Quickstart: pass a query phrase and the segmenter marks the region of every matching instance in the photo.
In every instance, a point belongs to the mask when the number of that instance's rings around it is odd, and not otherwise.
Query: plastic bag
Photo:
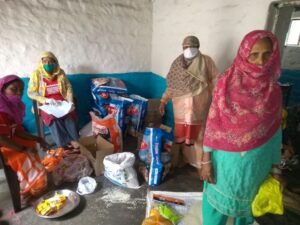
[[[162,217],[157,209],[152,209],[150,213],[150,216],[143,221],[142,225],[173,225],[172,222]]]
[[[115,78],[94,78],[96,79],[92,79],[91,90],[93,94],[100,94],[104,92],[106,93],[119,94],[127,94],[127,89],[125,84],[122,80]]]
[[[257,194],[254,199],[252,203],[252,210],[253,216],[258,217],[268,213],[283,215],[283,210],[282,193],[279,181],[278,181],[274,178],[270,176],[263,183],[260,187]]]
[[[48,172],[52,172],[56,167],[59,163],[63,157],[64,153],[64,149],[63,148],[59,148],[54,150],[49,150],[47,151],[47,155],[45,157],[42,161],[43,166],[44,166],[47,171]]]
[[[62,159],[54,170],[52,174],[53,176],[53,181],[55,185],[59,185],[64,182],[73,182],[78,180],[83,177],[91,175],[93,171],[87,158],[87,157],[84,156],[80,154],[71,154],[66,156],[66,157]]]
[[[129,97],[134,101],[127,107],[126,114],[128,118],[129,127],[128,128],[128,132],[134,136],[136,136],[136,132],[140,131],[142,129],[144,122],[144,121],[146,114],[148,102],[148,99],[142,97],[137,95],[130,95]]]
[[[148,180],[148,184],[152,186],[159,185],[164,177],[168,173],[171,166],[171,161],[170,153],[172,142],[172,134],[165,131],[159,128],[146,128],[144,132],[143,140],[140,147],[139,152],[139,158],[143,161],[144,165],[141,165],[139,169],[142,173],[146,181]]]
[[[106,156],[103,161],[104,166],[105,170],[104,175],[111,181],[116,184],[124,187],[133,188],[139,188],[136,171],[134,170],[133,166],[135,161],[135,157],[133,153],[128,152],[124,152],[122,153],[118,153]]]
[[[83,177],[79,180],[77,189],[77,193],[81,195],[83,195],[93,193],[97,186],[97,183],[95,179],[87,176],[88,177]]]
[[[100,135],[114,145],[114,152],[116,153],[122,151],[122,133],[116,121],[113,117],[109,115],[104,118],[103,119],[97,116],[94,112],[90,112],[90,113],[92,120],[92,130],[94,135]]]

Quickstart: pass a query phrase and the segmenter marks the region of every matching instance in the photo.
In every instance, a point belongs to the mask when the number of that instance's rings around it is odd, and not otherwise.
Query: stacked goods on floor
[[[101,134],[105,139],[111,139],[109,130],[105,129],[105,125],[100,124],[99,121],[106,121],[111,118],[115,120],[121,132],[119,133],[124,134],[126,130],[133,135],[142,129],[144,120],[146,113],[148,100],[140,96],[132,94],[133,95],[128,95],[128,91],[123,81],[119,79],[113,78],[96,78],[91,80],[91,90],[94,101],[93,112],[94,110],[94,118],[93,123],[97,118],[98,124],[98,128],[93,128],[97,134]],[[99,129],[99,124],[100,125],[102,129]]]
[[[201,213],[202,197],[202,192],[177,192],[155,191],[150,191],[147,195],[146,217],[142,224],[143,225],[177,225],[198,224],[202,224],[202,218]]]
[[[141,161],[139,166],[139,170],[143,175],[145,179],[149,185],[154,186],[159,185],[164,178],[169,172],[171,167],[171,150],[172,142],[173,138],[171,133],[159,128],[145,128],[143,139],[139,147],[139,157]]]

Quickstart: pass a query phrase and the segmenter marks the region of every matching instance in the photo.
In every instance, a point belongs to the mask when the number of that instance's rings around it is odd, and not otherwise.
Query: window
[[[286,39],[285,45],[288,46],[300,46],[300,19],[292,19],[290,25],[290,26]]]

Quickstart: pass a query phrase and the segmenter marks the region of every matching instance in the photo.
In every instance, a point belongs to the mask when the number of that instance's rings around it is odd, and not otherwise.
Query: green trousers
[[[207,197],[205,193],[203,194],[202,209],[203,221],[203,225],[226,225],[228,218],[228,216],[221,213],[211,206],[207,200]],[[248,225],[253,224],[254,220],[253,217],[235,217],[234,220],[234,225]]]

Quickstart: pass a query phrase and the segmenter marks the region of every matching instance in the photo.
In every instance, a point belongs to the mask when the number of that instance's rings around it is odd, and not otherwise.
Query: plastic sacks
[[[53,176],[53,181],[55,185],[59,185],[63,183],[64,182],[73,182],[78,180],[83,177],[91,175],[93,171],[87,158],[84,156],[80,154],[72,154],[68,155],[60,161],[56,168],[54,169],[52,174]]]
[[[152,186],[156,186],[160,184],[163,179],[169,171],[171,166],[171,161],[170,152],[172,144],[172,134],[165,131],[159,128],[146,128],[144,132],[143,140],[140,147],[139,152],[139,157],[143,163],[139,168],[139,170],[143,175],[148,184]]]
[[[260,187],[259,190],[252,203],[252,210],[253,216],[258,217],[263,215],[267,213],[269,213],[281,215],[283,214],[283,210],[282,193],[279,181],[278,181],[270,175],[263,183]]]
[[[142,97],[138,95],[133,95],[133,94],[128,97],[134,101],[127,107],[126,111],[126,115],[128,122],[128,131],[131,135],[136,136],[136,133],[142,130],[142,128],[144,124],[144,120],[146,115],[148,103],[148,99]]]
[[[103,161],[104,167],[105,169],[104,176],[114,183],[121,186],[129,188],[139,188],[139,186],[136,172],[133,167],[135,161],[135,157],[133,153],[128,152],[124,152],[122,153],[118,153],[106,156]]]
[[[47,172],[52,172],[56,167],[59,163],[63,157],[64,153],[64,149],[63,148],[59,148],[54,150],[49,150],[47,151],[47,155],[45,157],[42,161],[42,163],[45,168]]]
[[[114,153],[116,153],[122,151],[122,133],[116,121],[113,117],[109,115],[104,118],[103,119],[97,116],[94,112],[90,112],[90,113],[92,120],[92,131],[95,136],[100,135],[114,145]]]
[[[113,94],[127,94],[127,89],[125,84],[122,80],[115,78],[94,78],[96,79],[92,79],[91,88],[92,94],[99,95],[104,94],[102,93],[108,94],[106,93]]]
[[[150,213],[150,216],[143,221],[142,225],[173,225],[172,222],[162,217],[157,209],[152,209]]]
[[[76,192],[81,195],[83,195],[93,193],[97,186],[97,183],[95,179],[87,176],[88,177],[83,177],[79,180],[77,190]]]

